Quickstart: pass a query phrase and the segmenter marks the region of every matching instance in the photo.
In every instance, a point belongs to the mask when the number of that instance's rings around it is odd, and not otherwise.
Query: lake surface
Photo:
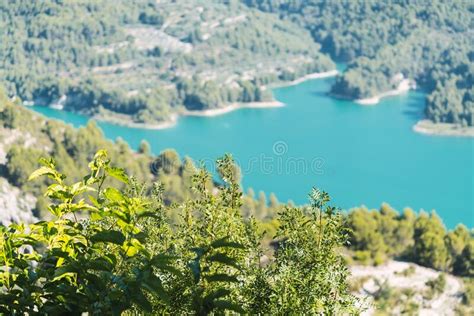
[[[460,222],[474,228],[474,139],[466,138],[428,136],[413,132],[412,127],[422,116],[424,105],[424,95],[420,92],[411,92],[405,95],[383,99],[377,106],[365,107],[349,101],[337,100],[326,95],[333,79],[316,79],[294,86],[274,89],[274,97],[287,105],[281,108],[261,109],[243,109],[222,116],[212,117],[183,117],[175,127],[164,130],[135,129],[104,123],[99,123],[106,136],[111,139],[121,137],[136,149],[143,138],[150,143],[153,152],[157,153],[167,148],[175,148],[182,156],[189,155],[196,161],[202,160],[208,167],[213,168],[210,162],[227,152],[232,153],[242,168],[244,187],[276,194],[280,201],[292,200],[300,205],[307,202],[307,194],[314,185],[326,191],[333,197],[333,204],[345,208],[362,205],[377,209],[383,201],[400,210],[407,206],[428,211],[435,209],[449,228]],[[88,119],[83,116],[42,107],[32,107],[37,111],[49,117],[61,119],[76,126],[86,125]]]

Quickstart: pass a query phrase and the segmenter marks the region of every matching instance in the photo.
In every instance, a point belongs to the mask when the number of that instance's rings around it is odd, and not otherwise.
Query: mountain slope
[[[332,88],[332,93],[343,98],[356,99],[364,99],[376,97],[398,88],[400,83],[399,77],[414,81],[429,94],[425,114],[433,123],[452,123],[457,127],[474,126],[473,47],[474,5],[467,1],[455,1],[447,3],[443,1],[397,2],[351,1],[283,0],[241,0],[249,6],[257,8],[263,11],[273,13],[283,20],[291,21],[308,29],[311,33],[314,40],[322,45],[322,51],[330,54],[333,59],[349,63],[346,70],[338,79]]]
[[[124,122],[151,123],[168,119],[174,114],[185,109],[198,110],[221,107],[228,103],[270,100],[272,95],[258,87],[265,83],[287,80],[310,73],[334,69],[335,65],[329,58],[319,52],[319,45],[312,41],[309,32],[291,23],[236,2],[218,1],[157,1],[142,0],[132,1],[78,0],[64,1],[54,0],[34,2],[24,0],[14,3],[8,2],[0,4],[0,27],[6,31],[0,46],[0,76],[11,95],[36,104],[53,104],[58,107],[91,115],[96,115],[102,119],[119,118]]]

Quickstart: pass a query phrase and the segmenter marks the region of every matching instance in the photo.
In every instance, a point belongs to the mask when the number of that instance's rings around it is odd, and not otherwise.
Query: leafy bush
[[[41,221],[31,225],[17,224],[0,228],[0,312],[8,314],[79,314],[86,311],[91,315],[115,315],[123,313],[196,314],[222,314],[227,312],[261,314],[357,314],[356,299],[348,293],[347,278],[348,273],[338,249],[347,241],[339,213],[332,207],[326,206],[330,196],[316,189],[311,194],[311,208],[286,207],[279,215],[280,225],[277,232],[279,247],[266,265],[259,264],[264,251],[260,247],[262,236],[257,231],[255,219],[244,220],[241,214],[242,194],[235,178],[235,167],[229,155],[218,161],[218,166],[225,184],[217,191],[210,189],[210,176],[205,170],[198,170],[192,175],[196,197],[183,203],[166,206],[163,202],[163,187],[157,183],[150,188],[138,183],[121,169],[112,166],[104,150],[97,152],[89,167],[89,173],[79,182],[68,184],[66,176],[58,172],[52,159],[41,159],[43,166],[31,174],[30,179],[46,175],[51,183],[44,194],[51,200],[48,209],[52,216],[51,221]],[[181,221],[173,223],[166,215],[172,212],[179,213]],[[111,178],[122,182],[120,190],[108,184]]]

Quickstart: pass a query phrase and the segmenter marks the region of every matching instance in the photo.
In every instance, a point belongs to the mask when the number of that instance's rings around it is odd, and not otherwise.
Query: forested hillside
[[[293,79],[308,73],[334,69],[335,65],[329,58],[319,52],[319,45],[313,42],[309,33],[291,23],[283,21],[272,15],[249,8],[237,1],[140,1],[71,0],[26,1],[0,3],[0,27],[4,32],[0,46],[0,77],[11,97],[17,96],[24,101],[56,106],[98,117],[123,122],[152,123],[169,119],[171,115],[185,109],[196,110],[220,107],[230,103],[259,101],[271,99],[269,92],[259,88],[266,83]]]
[[[389,90],[396,89],[399,83],[398,74],[416,81],[428,94],[425,111],[428,118],[435,122],[449,122],[464,126],[474,126],[474,109],[473,92],[474,54],[473,47],[474,5],[468,1],[447,2],[443,1],[393,2],[355,1],[298,1],[276,0],[243,0],[247,5],[258,8],[266,12],[273,12],[284,20],[292,21],[308,29],[311,33],[314,40],[322,45],[322,51],[330,54],[333,59],[348,62],[347,70],[337,80],[332,89],[333,94],[352,99],[360,99],[372,97]]]
[[[434,122],[449,122],[464,126],[474,126],[473,113],[473,5],[465,1],[446,3],[442,1],[382,3],[362,1],[294,1],[280,0],[204,1],[102,1],[73,0],[64,2],[50,0],[38,2],[24,1],[0,4],[1,27],[5,32],[0,48],[0,75],[10,94],[28,102],[55,106],[122,123],[132,122],[147,124],[168,120],[181,111],[211,109],[231,103],[268,100],[272,97],[262,86],[271,82],[294,79],[308,73],[334,69],[334,63],[319,51],[329,54],[334,60],[349,63],[346,70],[332,88],[333,95],[353,99],[369,98],[398,87],[401,78],[410,78],[428,92],[425,115]]]

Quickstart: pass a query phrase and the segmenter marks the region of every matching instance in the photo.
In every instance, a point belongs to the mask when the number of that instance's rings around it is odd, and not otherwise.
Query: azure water
[[[174,148],[182,155],[188,155],[196,161],[202,161],[212,169],[210,162],[227,152],[232,153],[241,166],[243,173],[243,186],[257,191],[274,192],[282,202],[291,199],[297,204],[307,203],[307,194],[314,185],[329,192],[334,199],[334,204],[347,209],[354,206],[366,205],[370,208],[378,208],[383,201],[400,210],[407,206],[417,210],[436,210],[449,228],[461,222],[470,227],[474,227],[474,139],[466,138],[429,136],[416,133],[412,130],[413,125],[421,118],[424,105],[424,95],[419,92],[411,92],[405,95],[384,99],[376,106],[370,107],[357,105],[353,102],[334,99],[326,95],[333,79],[307,81],[298,85],[274,90],[274,97],[287,105],[281,108],[261,109],[243,109],[222,116],[212,117],[182,117],[174,128],[163,130],[152,130],[131,128],[104,123],[99,124],[109,139],[123,138],[135,149],[143,138],[149,142],[155,154],[167,148]],[[49,117],[61,119],[76,126],[86,125],[88,119],[83,116],[42,107],[32,107],[37,111]]]

